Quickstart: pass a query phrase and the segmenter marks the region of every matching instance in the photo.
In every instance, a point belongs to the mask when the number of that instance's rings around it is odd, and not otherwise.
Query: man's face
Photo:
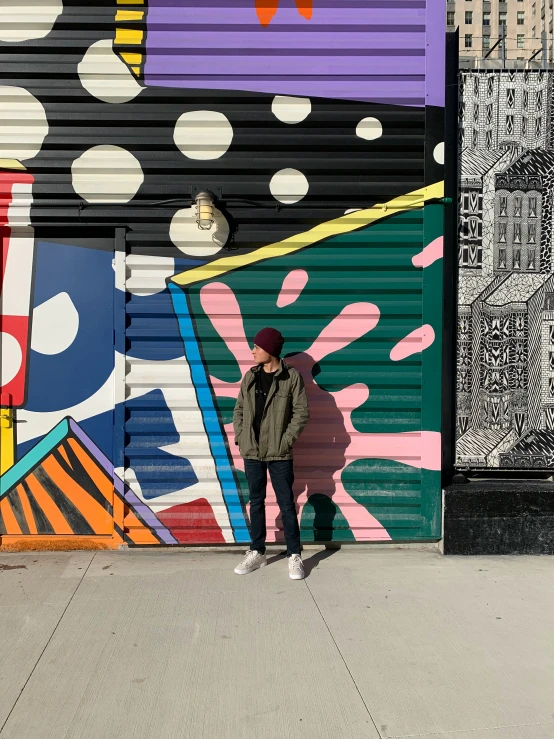
[[[272,356],[261,348],[254,344],[254,347],[252,351],[253,357],[256,364],[264,364],[268,363],[272,360]]]

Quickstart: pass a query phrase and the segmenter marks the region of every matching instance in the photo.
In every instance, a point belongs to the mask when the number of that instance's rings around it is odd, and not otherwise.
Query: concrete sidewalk
[[[346,549],[339,551],[304,552],[309,576],[303,583],[288,580],[284,558],[273,556],[271,566],[243,578],[232,573],[238,554],[171,551],[0,554],[0,578],[2,638],[0,649],[0,739],[342,739],[390,737],[414,737],[454,739],[554,739],[554,559],[545,557],[445,558],[431,551]]]

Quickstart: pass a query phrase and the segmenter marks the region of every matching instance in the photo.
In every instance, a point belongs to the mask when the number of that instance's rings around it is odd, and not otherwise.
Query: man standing
[[[286,543],[290,579],[304,579],[304,569],[300,554],[300,533],[293,493],[294,474],[292,448],[308,421],[309,416],[307,398],[302,377],[296,370],[280,358],[284,340],[280,332],[272,328],[264,328],[256,334],[252,353],[256,366],[250,369],[243,378],[233,417],[235,439],[245,463],[245,471],[249,487],[250,499],[251,545],[244,559],[234,570],[236,574],[247,574],[266,565],[265,546],[266,533],[265,502],[268,470],[281,513]]]

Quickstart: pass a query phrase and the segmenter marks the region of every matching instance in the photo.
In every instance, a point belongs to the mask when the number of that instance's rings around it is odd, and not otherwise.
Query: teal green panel
[[[313,397],[319,399],[360,383],[369,387],[369,398],[356,408],[335,409],[331,416],[351,421],[357,434],[441,431],[442,259],[424,269],[414,267],[411,260],[429,242],[442,234],[442,206],[429,206],[423,210],[395,215],[362,230],[328,239],[297,252],[244,267],[213,280],[193,285],[187,290],[208,374],[224,382],[239,382],[241,374],[236,359],[204,311],[200,292],[205,286],[219,284],[222,294],[238,303],[245,334],[249,343],[260,328],[270,325],[281,331],[286,338],[285,357],[308,352],[318,336],[346,307],[359,302],[375,304],[381,313],[376,327],[332,352],[329,339],[311,370]],[[421,540],[440,536],[440,473],[420,470],[400,462],[364,459],[360,453],[343,455],[341,480],[355,502],[348,506],[364,508],[382,524],[393,539]],[[317,475],[306,483],[310,497],[302,515],[304,540],[322,540],[322,536],[347,541],[357,534],[349,526],[352,510],[343,511],[321,491]],[[436,339],[429,348],[399,361],[391,361],[390,352],[400,340],[425,323],[432,325]],[[305,270],[309,281],[293,303],[278,308],[278,299],[285,277],[294,270]],[[321,460],[336,452],[337,444],[324,418],[317,427],[321,437]],[[224,423],[230,422],[233,400],[214,396]],[[237,327],[227,341],[241,342]],[[315,502],[319,505],[319,517],[314,530]],[[319,524],[319,520],[332,520],[332,526]],[[246,482],[239,472],[243,491]],[[325,480],[325,490],[329,489],[330,478]],[[228,318],[228,310],[218,315]]]

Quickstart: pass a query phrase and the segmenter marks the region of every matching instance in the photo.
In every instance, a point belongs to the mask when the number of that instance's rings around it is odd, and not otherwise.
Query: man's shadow
[[[309,557],[303,560],[305,574],[305,578],[308,578],[314,569],[318,567],[319,563],[337,553],[340,549],[340,545],[331,548],[318,551]],[[283,560],[286,556],[286,550],[274,555],[273,555],[267,559],[267,565],[272,564]]]
[[[310,414],[309,422],[294,447],[295,500],[305,492],[313,512],[313,534],[315,543],[331,541],[335,520],[340,511],[333,501],[336,485],[334,477],[336,473],[342,471],[347,464],[346,451],[352,439],[346,430],[344,413],[337,405],[334,395],[319,386],[314,378],[318,368],[312,356],[305,352],[286,357],[286,361],[294,367],[303,377]],[[277,515],[276,524],[278,528],[282,529],[281,514]]]

